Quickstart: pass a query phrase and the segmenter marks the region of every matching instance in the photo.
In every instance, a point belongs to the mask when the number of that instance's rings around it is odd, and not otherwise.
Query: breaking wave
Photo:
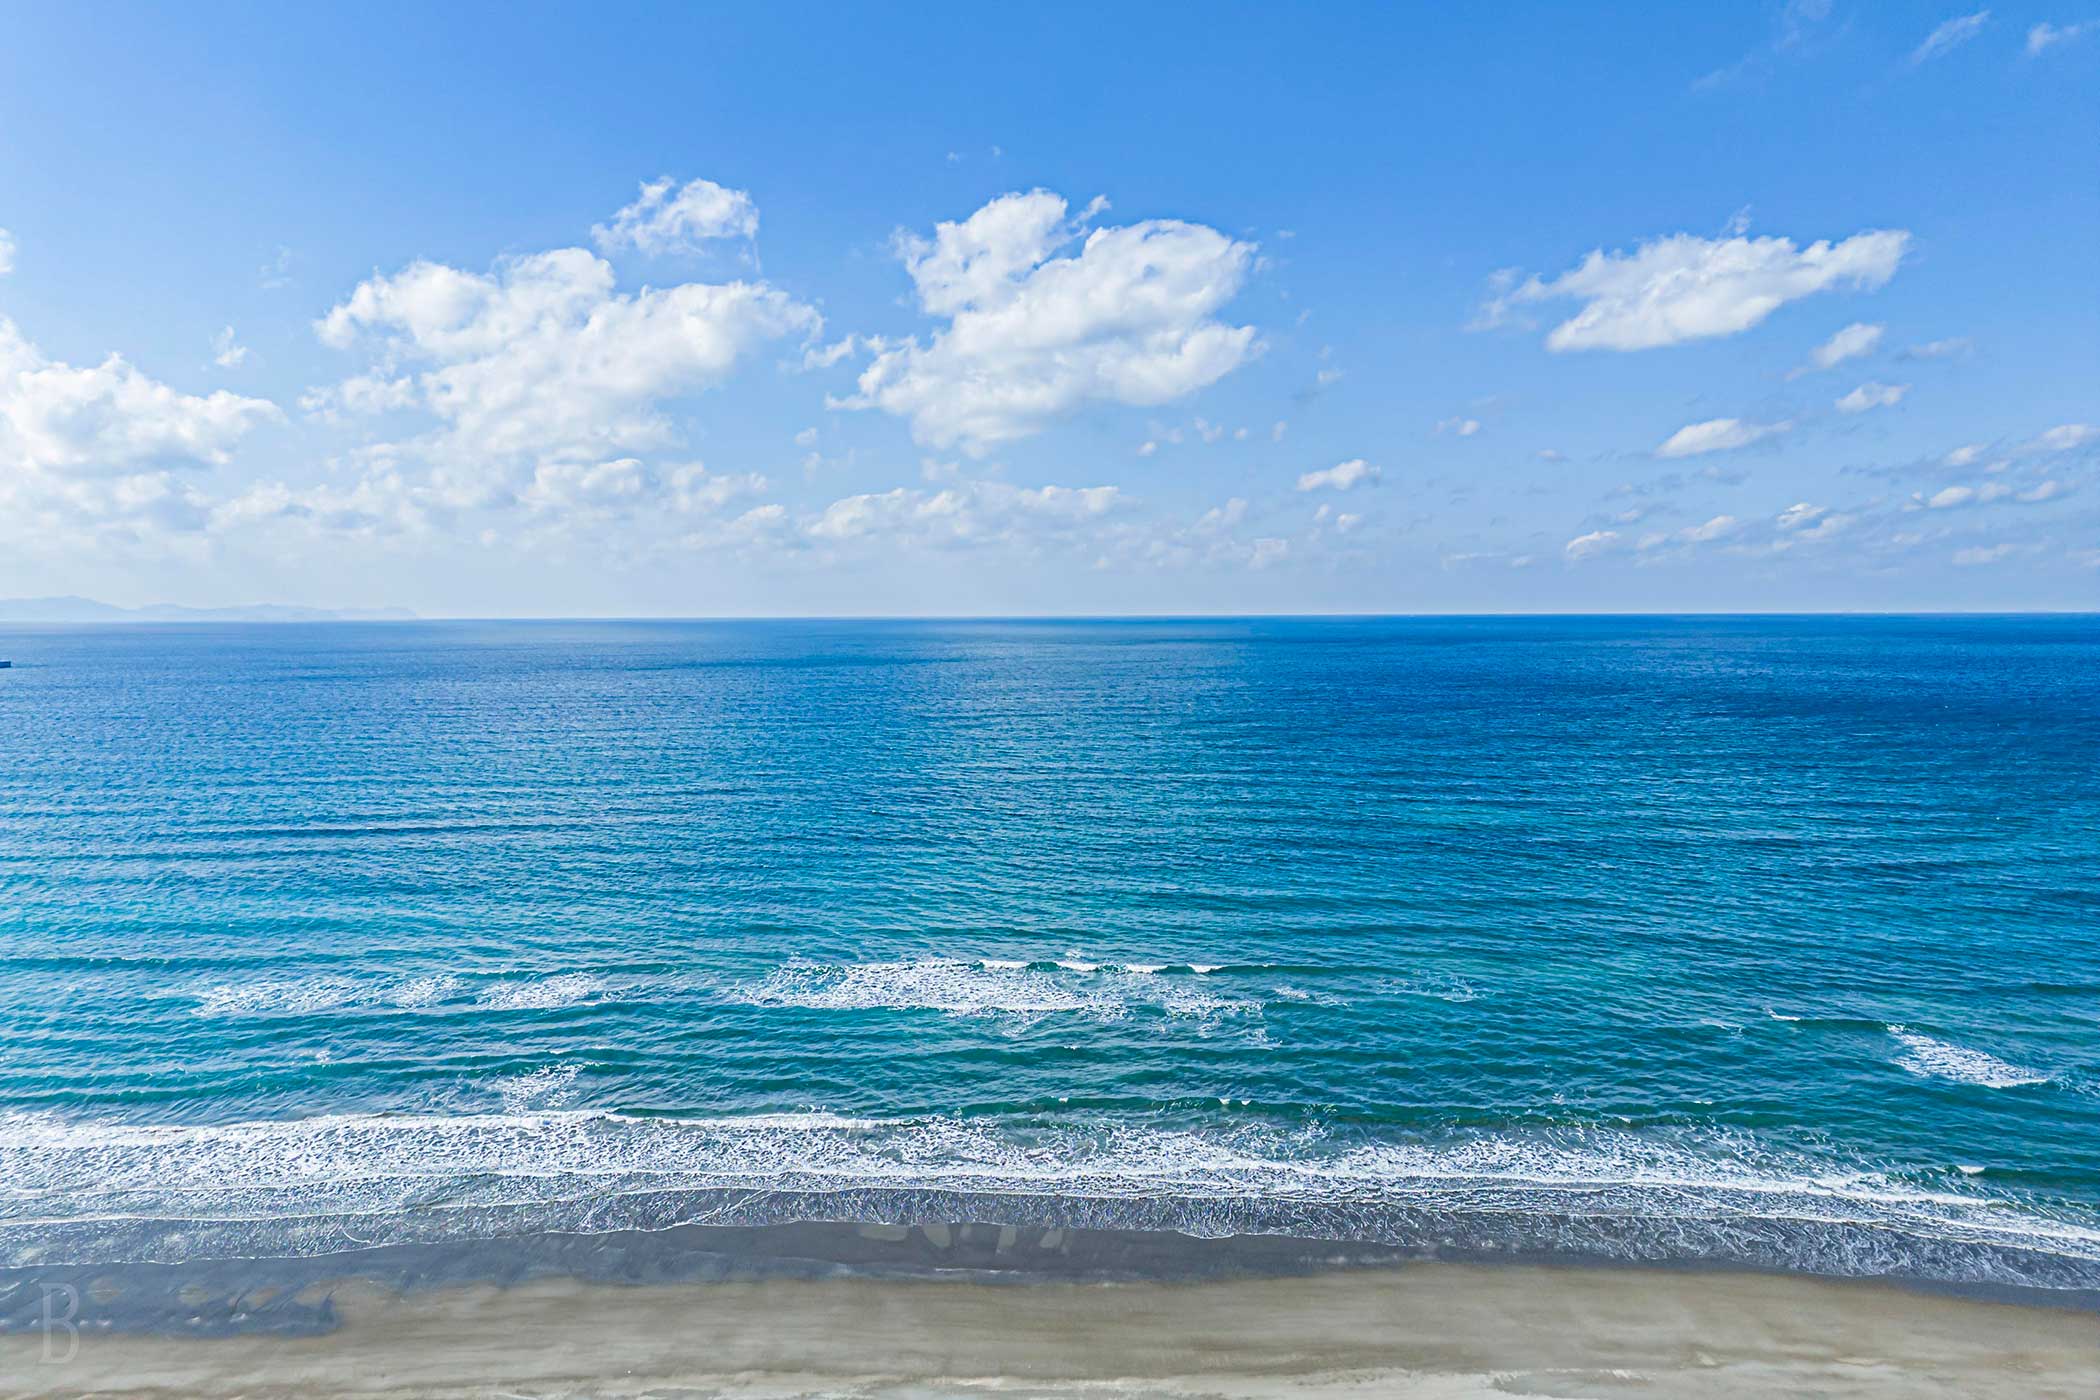
[[[316,1255],[380,1244],[657,1228],[692,1222],[749,1225],[811,1219],[899,1224],[970,1220],[1027,1226],[1162,1229],[1202,1236],[1283,1235],[1399,1246],[1427,1253],[1561,1255],[1624,1260],[1726,1263],[1838,1276],[1885,1276],[2051,1289],[2100,1287],[2100,1222],[1982,1187],[1950,1171],[1944,1190],[1879,1172],[1777,1153],[1739,1136],[1671,1139],[1605,1130],[1395,1140],[1306,1126],[1176,1130],[1148,1124],[937,1118],[874,1120],[803,1114],[680,1120],[578,1110],[451,1117],[350,1115],[205,1126],[141,1125],[25,1113],[0,1117],[0,1261],[9,1266]]]
[[[2049,1076],[2011,1063],[1984,1052],[1937,1040],[1900,1025],[1890,1025],[1887,1032],[1906,1048],[1896,1062],[1899,1066],[1916,1075],[1997,1089],[2010,1088],[2049,1082]]]
[[[489,979],[472,986],[455,973],[382,977],[339,975],[258,979],[212,985],[195,993],[197,1015],[207,1017],[290,1015],[357,1008],[413,1009],[457,1003],[495,1010],[544,1009],[581,1003],[605,992],[603,979],[581,972]]]
[[[1231,1015],[1260,1015],[1262,1002],[1210,988],[1200,979],[1218,969],[1212,965],[1149,963],[1115,964],[1068,959],[1034,962],[937,958],[862,964],[793,963],[732,992],[732,999],[749,1005],[827,1010],[932,1010],[956,1016],[1001,1016],[1031,1019],[1064,1013],[1104,1021],[1121,1019],[1141,1008],[1172,1016],[1208,1019]]]

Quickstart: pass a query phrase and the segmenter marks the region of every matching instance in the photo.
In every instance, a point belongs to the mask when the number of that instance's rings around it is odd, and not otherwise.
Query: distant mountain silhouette
[[[267,604],[212,608],[199,608],[165,604],[126,608],[75,596],[0,600],[0,622],[80,623],[197,622],[290,622],[414,620],[416,614],[406,609],[328,609],[289,605]]]

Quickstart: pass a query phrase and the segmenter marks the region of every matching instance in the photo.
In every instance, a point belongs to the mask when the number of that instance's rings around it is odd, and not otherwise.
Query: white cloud
[[[1966,353],[1972,348],[1972,341],[1965,337],[1950,337],[1908,347],[1903,353],[1905,358],[1921,360],[1947,358]]]
[[[1734,533],[1741,523],[1734,517],[1726,514],[1714,517],[1703,523],[1685,527],[1675,531],[1647,535],[1639,542],[1638,549],[1646,551],[1669,545],[1686,546],[1713,541]]]
[[[295,488],[280,481],[262,481],[211,508],[209,526],[217,532],[286,529],[318,535],[370,539],[420,531],[430,527],[433,509],[441,513],[444,504],[435,493],[411,487],[391,466],[377,465],[347,486],[327,482]]]
[[[1858,414],[1877,407],[1889,407],[1899,403],[1910,387],[1906,384],[1892,385],[1876,382],[1868,382],[1857,387],[1835,401],[1834,405],[1841,413]]]
[[[632,457],[599,463],[543,462],[536,467],[532,480],[520,494],[520,502],[529,509],[567,513],[580,509],[611,510],[630,508],[652,493],[654,485],[643,463]]]
[[[1912,499],[1914,504],[1928,509],[1941,510],[1973,505],[1985,505],[2007,501],[2022,504],[2040,504],[2056,499],[2065,492],[2062,482],[2054,478],[2043,480],[2023,490],[2001,480],[1989,481],[1979,486],[1957,485],[1946,487],[1928,496],[1918,492]]]
[[[1738,62],[1708,73],[1692,84],[1694,92],[1716,89],[1746,75],[1768,73],[1780,62],[1803,53],[1815,45],[1830,16],[1831,0],[1786,0],[1778,9],[1774,36],[1768,43],[1753,50]]]
[[[1578,536],[1568,541],[1564,548],[1565,555],[1571,561],[1578,561],[1607,551],[1617,546],[1621,538],[1617,531],[1601,530]]]
[[[1089,402],[1159,406],[1212,384],[1248,360],[1259,348],[1254,327],[1225,325],[1214,315],[1238,293],[1253,265],[1254,249],[1206,226],[1158,219],[1117,228],[1086,228],[1101,202],[1069,221],[1065,199],[1041,190],[998,197],[961,222],[941,223],[931,239],[900,235],[897,245],[925,313],[949,320],[926,344],[913,340],[882,346],[844,407],[879,409],[910,420],[917,441],[980,455],[1000,443],[1027,437]]]
[[[1774,520],[1775,531],[1778,537],[1766,547],[1770,552],[1782,552],[1798,544],[1826,540],[1846,528],[1854,517],[1805,502],[1799,502],[1783,510]]]
[[[1943,460],[1944,465],[1959,468],[1971,465],[1979,459],[1985,448],[1980,444],[1969,444],[1954,449],[1947,454]]]
[[[684,284],[617,294],[610,264],[582,249],[573,248],[504,259],[486,276],[424,261],[363,283],[316,325],[323,342],[342,349],[376,341],[379,369],[337,385],[331,399],[341,408],[399,407],[410,395],[445,426],[437,449],[458,457],[600,458],[669,442],[676,436],[658,404],[718,384],[757,344],[792,333],[814,334],[822,324],[815,310],[762,283]],[[421,365],[410,380],[390,373],[395,364]]]
[[[900,487],[886,492],[855,495],[836,500],[804,527],[807,534],[820,540],[838,542],[864,537],[879,537],[946,545],[967,545],[1065,535],[1110,513],[1122,502],[1121,492],[1115,486],[1021,488],[999,481],[963,481],[937,491]]]
[[[1961,566],[1971,566],[1986,565],[2000,561],[2012,552],[2013,545],[2003,543],[1986,547],[1971,547],[1956,551],[1952,557],[1954,564]]]
[[[1440,435],[1449,432],[1461,437],[1469,437],[1479,432],[1481,425],[1478,420],[1461,417],[1453,417],[1439,421],[1435,426],[1435,432]]]
[[[6,229],[0,227],[0,277],[12,273],[17,246],[11,233]]]
[[[875,343],[853,335],[848,335],[829,345],[813,345],[805,351],[802,361],[802,369],[813,370],[830,368],[856,352],[865,344],[871,345]]]
[[[408,376],[391,377],[379,374],[353,376],[334,385],[309,389],[299,400],[299,408],[329,423],[336,423],[346,416],[365,416],[412,408],[419,402],[420,392],[415,380]]]
[[[1756,424],[1733,418],[1723,418],[1688,425],[1676,431],[1655,450],[1655,456],[1663,458],[1678,458],[1742,448],[1761,440],[1790,430],[1792,423]]]
[[[227,326],[212,337],[213,363],[223,368],[236,368],[246,360],[250,352],[248,348],[239,344],[233,327]]]
[[[1910,56],[1910,62],[1915,65],[1931,60],[1976,37],[1988,22],[1990,11],[1986,9],[1967,15],[1947,20],[1935,28]]]
[[[1215,534],[1227,531],[1237,526],[1244,519],[1249,505],[1244,498],[1230,498],[1221,506],[1212,508],[1203,514],[1192,529],[1201,534]]]
[[[92,369],[49,360],[6,317],[0,317],[0,470],[112,477],[143,468],[184,462],[214,464],[226,461],[230,449],[256,426],[282,416],[274,403],[221,390],[205,396],[186,395],[148,376],[114,353]]]
[[[2026,53],[2031,57],[2038,56],[2052,47],[2075,39],[2089,32],[2100,30],[2100,20],[2088,20],[2060,26],[2045,22],[2035,24],[2028,32],[2026,43]]]
[[[1817,369],[1827,370],[1847,360],[1871,353],[1882,339],[1885,327],[1881,325],[1855,322],[1839,330],[1827,341],[1811,352],[1810,360]]]
[[[705,241],[736,237],[750,239],[756,236],[759,220],[757,207],[747,192],[727,188],[706,179],[696,179],[679,186],[669,177],[641,184],[639,198],[617,212],[610,224],[594,225],[591,236],[600,249],[608,253],[630,247],[646,255],[697,251]]]
[[[1316,526],[1331,525],[1337,533],[1347,534],[1361,524],[1363,517],[1360,513],[1336,511],[1331,505],[1323,503],[1315,512],[1314,519]]]
[[[2037,450],[2048,452],[2068,451],[2100,440],[2100,426],[2085,424],[2064,424],[2041,433],[2032,445]]]
[[[1863,232],[1837,243],[1819,241],[1802,248],[1781,237],[1706,239],[1684,233],[1643,243],[1634,253],[1593,251],[1579,266],[1548,282],[1535,276],[1517,285],[1512,274],[1499,275],[1500,291],[1484,308],[1475,326],[1502,325],[1524,304],[1567,298],[1584,302],[1577,314],[1550,331],[1545,344],[1553,351],[1589,349],[1638,350],[1736,334],[1753,327],[1789,301],[1844,287],[1871,290],[1887,284],[1904,256],[1910,235],[1897,230]]]
[[[1360,484],[1376,482],[1380,475],[1379,469],[1360,459],[1350,459],[1330,468],[1303,473],[1297,478],[1296,489],[1302,493],[1327,488],[1344,491],[1349,490]]]

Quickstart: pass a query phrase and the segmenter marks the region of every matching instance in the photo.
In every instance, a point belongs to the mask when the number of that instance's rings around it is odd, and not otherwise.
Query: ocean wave
[[[490,1082],[487,1087],[498,1095],[506,1112],[519,1113],[534,1109],[560,1107],[574,1100],[574,1086],[582,1067],[575,1065],[544,1066],[524,1074],[502,1078]]]
[[[2012,1088],[2049,1082],[2050,1076],[2012,1064],[1988,1053],[1937,1040],[1901,1025],[1890,1025],[1887,1030],[1906,1050],[1895,1063],[1915,1075],[1996,1089]]]
[[[300,1014],[358,1008],[415,1009],[459,1002],[494,1010],[545,1009],[574,1004],[599,996],[606,990],[602,979],[588,973],[561,973],[545,976],[503,976],[471,987],[460,975],[445,973],[390,976],[331,974],[302,977],[263,977],[210,985],[194,992],[197,1016],[222,1017]]]
[[[536,1232],[650,1229],[691,1222],[766,1224],[809,1219],[894,1223],[971,1220],[1026,1226],[1168,1229],[1196,1235],[1277,1234],[1471,1254],[1565,1254],[1639,1261],[1724,1262],[1842,1276],[1893,1276],[2057,1289],[2100,1287],[2100,1222],[1955,1178],[1932,1190],[1878,1170],[1775,1152],[1739,1135],[1671,1138],[1602,1130],[1398,1139],[1267,1124],[1180,1130],[1130,1121],[850,1119],[819,1112],[678,1120],[569,1109],[456,1117],[350,1115],[205,1126],[144,1125],[22,1113],[0,1117],[0,1260],[13,1266],[327,1253],[381,1243],[467,1240]]]
[[[598,997],[606,988],[601,978],[585,973],[569,973],[540,978],[502,981],[482,989],[478,999],[481,1005],[497,1010],[546,1009],[577,1004]]]
[[[1473,984],[1453,974],[1442,972],[1426,972],[1402,979],[1387,979],[1377,984],[1378,990],[1384,994],[1427,998],[1454,1003],[1466,1003],[1477,999],[1480,993]]]
[[[1159,975],[1175,965],[1095,963],[1074,958],[1038,962],[936,958],[861,964],[793,963],[732,991],[731,999],[747,1005],[825,1010],[932,1010],[955,1016],[997,1016],[1030,1020],[1061,1013],[1105,1021],[1122,1019],[1138,1009],[1207,1020],[1234,1015],[1260,1015],[1262,1002],[1209,989],[1192,980]]]
[[[305,1013],[362,1006],[420,1007],[437,1004],[459,994],[462,979],[450,973],[380,979],[335,975],[294,978],[266,978],[217,984],[201,991],[197,1014],[211,1017],[282,1013]]]

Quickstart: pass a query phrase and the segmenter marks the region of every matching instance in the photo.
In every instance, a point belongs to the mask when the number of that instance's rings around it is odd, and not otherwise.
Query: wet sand
[[[353,1280],[330,1286],[336,1328],[320,1335],[242,1334],[196,1337],[93,1331],[0,1335],[0,1394],[11,1396],[411,1397],[862,1396],[1125,1394],[1167,1396],[1398,1395],[1431,1397],[1816,1396],[2078,1397],[2100,1396],[2100,1314],[1915,1293],[1888,1286],[1749,1274],[1424,1263],[1303,1275],[1182,1282],[986,1282],[845,1278],[622,1285],[562,1278],[404,1289]]]

